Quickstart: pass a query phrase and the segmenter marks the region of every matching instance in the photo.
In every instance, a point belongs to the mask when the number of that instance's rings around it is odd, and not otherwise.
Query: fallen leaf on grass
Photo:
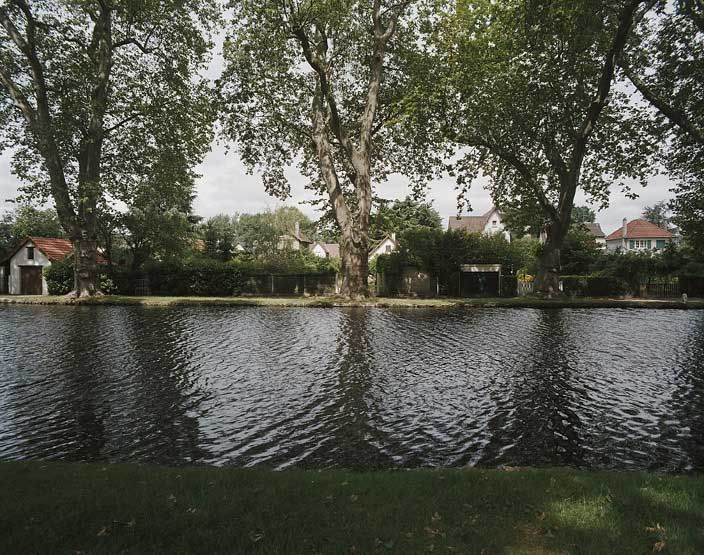
[[[425,534],[430,538],[434,538],[438,536],[445,537],[445,533],[435,528],[425,527],[424,530]]]
[[[187,513],[191,514],[195,514],[197,511],[197,509],[195,508],[188,508],[187,511]]]
[[[441,515],[437,512],[436,512],[432,515],[431,520],[434,523],[439,521],[443,519],[442,518]]]
[[[263,539],[264,537],[264,533],[257,533],[253,531],[249,533],[249,536],[252,542],[257,543]]]
[[[653,533],[665,533],[667,530],[658,523],[653,527],[647,527],[645,528],[646,532]]]
[[[661,552],[664,548],[666,544],[667,543],[663,540],[654,543],[652,551],[655,552]]]
[[[108,530],[107,527],[103,526],[99,531],[97,534],[97,537],[102,537],[107,535],[108,534]]]
[[[358,499],[358,496],[354,494],[350,496],[350,498],[351,502],[355,503]]]

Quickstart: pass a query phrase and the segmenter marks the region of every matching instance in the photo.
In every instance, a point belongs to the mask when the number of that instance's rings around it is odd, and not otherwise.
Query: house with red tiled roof
[[[510,241],[510,235],[505,229],[502,219],[502,214],[496,207],[492,206],[487,212],[479,216],[450,216],[448,223],[448,230],[463,231],[469,233],[476,233],[490,235],[501,233],[505,235],[506,239]]]
[[[622,226],[610,234],[606,238],[606,244],[609,251],[629,252],[636,251],[634,252],[657,251],[663,249],[670,243],[675,242],[676,239],[673,233],[654,224],[644,219],[636,219],[629,222],[624,218]]]
[[[48,287],[43,275],[43,269],[54,263],[62,260],[73,251],[73,246],[70,240],[61,238],[27,237],[20,242],[16,248],[0,261],[0,293],[15,295],[49,295]],[[98,253],[98,263],[105,264],[104,258]]]

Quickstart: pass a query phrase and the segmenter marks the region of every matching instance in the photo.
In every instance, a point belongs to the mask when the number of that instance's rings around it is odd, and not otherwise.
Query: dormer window
[[[34,260],[34,252],[35,248],[33,246],[31,247],[27,247],[27,260]]]
[[[392,246],[390,245],[386,245],[385,248],[385,252],[387,253],[391,253],[392,251]]]
[[[492,226],[494,226],[494,228],[497,224],[497,220],[492,220]]]

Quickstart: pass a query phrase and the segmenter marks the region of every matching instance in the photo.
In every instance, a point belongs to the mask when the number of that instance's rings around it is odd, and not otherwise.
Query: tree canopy
[[[136,189],[162,171],[185,174],[199,161],[210,146],[212,109],[207,82],[197,77],[210,56],[211,44],[208,37],[218,13],[216,0],[32,0],[2,0],[0,12],[0,147],[13,149],[13,170],[23,181],[22,191],[27,198],[54,201],[59,219],[74,242],[77,292],[89,294],[96,290],[96,250],[99,207],[103,202],[130,201]]]
[[[424,156],[408,156],[414,144],[393,133],[397,102],[402,96],[405,77],[398,64],[402,50],[414,46],[413,19],[408,8],[412,1],[302,0],[272,1],[237,0],[229,3],[234,13],[225,51],[226,69],[221,80],[224,110],[225,135],[236,140],[241,157],[251,170],[261,170],[266,190],[283,198],[290,193],[283,169],[294,164],[310,181],[310,188],[324,196],[340,227],[343,273],[343,294],[367,295],[367,259],[369,222],[375,184],[382,183],[392,171],[417,176],[428,166]]]
[[[648,129],[646,110],[630,102],[628,93],[612,87],[618,57],[624,47],[643,2],[637,0],[556,2],[516,0],[498,2],[457,0],[433,11],[429,20],[426,51],[411,64],[417,77],[417,96],[409,102],[413,128],[436,126],[436,135],[456,146],[456,162],[452,169],[458,177],[461,196],[480,173],[489,178],[491,194],[498,206],[539,207],[547,240],[543,250],[539,287],[545,291],[556,291],[560,247],[571,223],[574,198],[579,187],[592,203],[606,205],[610,190],[617,186],[629,193],[629,179],[644,180],[651,171],[651,156],[658,148]]]

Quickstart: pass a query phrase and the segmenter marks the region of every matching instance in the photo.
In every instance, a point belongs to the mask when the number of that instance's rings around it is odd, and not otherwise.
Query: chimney
[[[623,220],[623,232],[622,234],[624,239],[628,238],[627,237],[627,220],[625,217]]]
[[[297,238],[300,234],[300,224],[297,220],[294,225],[294,234]]]
[[[396,234],[397,233],[393,232],[391,234],[391,239],[394,241],[396,241]]]

